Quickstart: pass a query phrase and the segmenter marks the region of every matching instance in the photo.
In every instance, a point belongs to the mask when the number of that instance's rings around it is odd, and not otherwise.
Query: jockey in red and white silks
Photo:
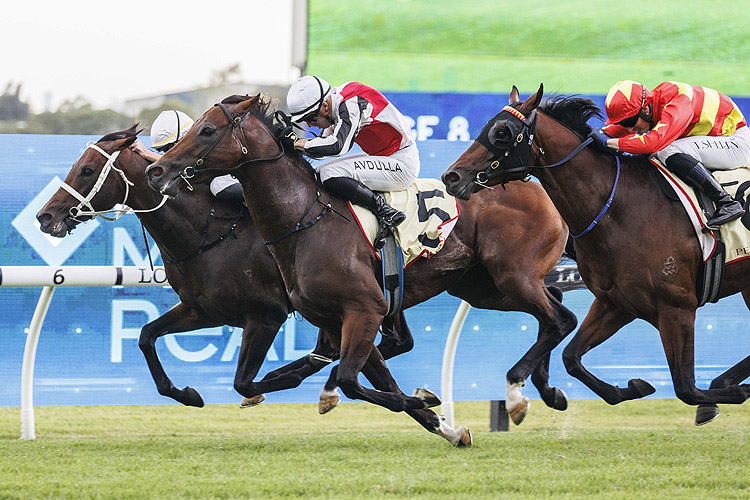
[[[394,191],[408,188],[419,175],[420,165],[417,147],[411,132],[411,127],[403,115],[377,90],[362,83],[350,82],[334,89],[330,92],[332,125],[322,131],[321,137],[307,140],[304,146],[304,153],[314,158],[338,156],[349,151],[355,142],[364,153],[350,155],[316,166],[323,181],[332,177],[345,176],[355,178],[375,191]]]
[[[299,139],[290,127],[281,132],[282,143],[315,158],[342,157],[315,166],[324,187],[333,193],[356,204],[369,208],[381,223],[381,228],[373,245],[376,250],[382,245],[386,234],[406,219],[404,214],[388,205],[378,191],[398,191],[407,189],[419,176],[420,164],[416,143],[411,133],[411,127],[404,116],[379,91],[365,84],[352,81],[334,89],[324,80],[316,76],[306,75],[294,82],[286,95],[292,121],[321,128],[321,136],[310,139]],[[354,143],[360,146],[364,153],[341,156],[350,151]]]

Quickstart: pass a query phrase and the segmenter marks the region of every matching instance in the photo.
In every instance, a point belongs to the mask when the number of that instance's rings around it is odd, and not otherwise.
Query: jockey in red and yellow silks
[[[599,132],[607,137],[598,137],[607,147],[634,154],[652,154],[686,183],[705,192],[716,205],[716,213],[706,224],[717,226],[741,217],[746,212],[741,204],[730,197],[711,175],[709,170],[729,170],[750,164],[750,129],[741,111],[729,97],[712,89],[675,82],[663,82],[652,91],[637,82],[627,80],[619,82],[610,89],[605,101],[607,121]]]
[[[603,132],[610,137],[618,138],[617,143],[618,149],[632,154],[647,154],[659,152],[677,139],[692,136],[732,136],[738,128],[747,126],[746,120],[737,106],[728,96],[709,88],[689,85],[677,82],[663,82],[652,91],[646,90],[644,106],[653,105],[652,120],[654,124],[649,133],[645,134],[632,133],[626,128],[616,123],[628,116],[617,117],[615,111],[625,106],[616,107],[618,102],[626,98],[621,88],[609,95],[605,104],[608,117],[616,115],[608,120]],[[635,88],[631,93],[630,98],[642,99],[642,92]],[[639,112],[639,107],[633,114]]]

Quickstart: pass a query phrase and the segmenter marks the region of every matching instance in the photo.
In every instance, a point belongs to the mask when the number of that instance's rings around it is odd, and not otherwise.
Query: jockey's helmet
[[[292,122],[303,122],[316,115],[325,99],[328,95],[331,89],[330,85],[323,79],[316,76],[309,75],[305,75],[294,82],[289,89],[287,96],[287,106],[291,115]]]
[[[158,151],[166,151],[185,135],[192,126],[194,122],[187,114],[177,110],[167,110],[161,112],[152,124],[151,131],[152,147]]]
[[[605,104],[605,109],[607,117],[606,125],[617,123],[629,118],[636,116],[647,104],[651,102],[652,92],[640,83],[629,80],[625,80],[617,83],[610,89],[606,97]]]

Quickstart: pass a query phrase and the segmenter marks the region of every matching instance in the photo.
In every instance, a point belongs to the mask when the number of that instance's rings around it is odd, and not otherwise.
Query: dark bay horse
[[[601,113],[591,100],[572,97],[558,97],[541,104],[542,89],[523,102],[514,86],[509,105],[487,123],[477,139],[442,176],[449,192],[465,200],[484,187],[524,175],[529,171],[539,179],[567,223],[574,238],[580,274],[595,298],[587,316],[563,353],[564,364],[569,372],[610,404],[642,397],[655,392],[650,384],[640,379],[631,380],[625,389],[603,382],[585,369],[581,361],[581,356],[637,317],[646,321],[659,330],[677,396],[688,405],[699,405],[695,424],[706,423],[718,415],[717,403],[742,404],[750,395],[750,385],[739,383],[750,376],[750,355],[713,380],[708,390],[697,389],[694,377],[694,321],[698,303],[697,288],[702,269],[702,253],[693,228],[681,205],[663,195],[658,185],[655,170],[645,157],[617,158],[587,146],[572,156],[591,130],[586,120]],[[750,305],[750,260],[740,260],[727,266],[721,298],[741,292],[746,304]]]
[[[235,385],[252,390],[253,398],[243,400],[244,407],[261,402],[264,393],[298,386],[303,379],[327,365],[326,359],[338,359],[338,353],[324,334],[319,335],[319,342],[312,354],[267,374],[260,382],[253,382],[278,331],[292,310],[277,266],[243,205],[215,199],[206,185],[196,186],[195,191],[162,205],[162,197],[148,187],[145,170],[149,162],[128,147],[136,140],[136,126],[129,129],[108,134],[89,147],[74,164],[64,182],[77,193],[78,197],[61,187],[37,215],[42,231],[57,237],[64,237],[79,223],[93,217],[96,211],[109,210],[119,203],[133,208],[161,251],[168,280],[181,302],[162,316],[142,328],[139,343],[159,392],[188,406],[204,406],[201,395],[192,387],[177,389],[166,374],[157,355],[155,341],[163,335],[228,324],[243,329]],[[391,335],[383,338],[379,346],[385,358],[408,351],[413,342],[403,315],[395,316]],[[87,198],[89,206],[78,201]]]
[[[341,352],[337,381],[348,398],[365,400],[395,411],[407,411],[432,433],[442,425],[438,416],[425,407],[439,402],[406,396],[399,388],[372,343],[387,308],[377,277],[379,262],[350,216],[345,202],[329,195],[319,186],[308,162],[296,151],[285,151],[275,136],[273,118],[268,101],[260,96],[232,96],[207,111],[174,148],[147,169],[151,187],[173,197],[196,177],[203,181],[231,170],[240,181],[249,210],[264,239],[276,241],[268,245],[280,269],[292,304],[307,320],[329,332],[341,332],[333,340]],[[405,270],[404,309],[447,291],[478,308],[523,311],[533,315],[540,324],[537,342],[507,374],[509,410],[516,423],[521,421],[529,403],[520,391],[530,373],[546,404],[563,410],[567,404],[563,392],[548,385],[549,352],[576,326],[576,317],[560,303],[561,291],[544,286],[544,277],[560,258],[567,239],[567,228],[540,186],[531,183],[513,185],[503,192],[489,191],[460,206],[460,218],[441,251],[428,259],[420,259]],[[356,377],[361,370],[368,375],[376,390],[362,387]],[[533,213],[521,208],[533,205]]]

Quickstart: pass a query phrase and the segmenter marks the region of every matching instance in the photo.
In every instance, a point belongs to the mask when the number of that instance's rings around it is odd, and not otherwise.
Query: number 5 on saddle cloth
[[[439,179],[419,179],[406,190],[383,193],[389,205],[403,212],[407,219],[396,228],[395,235],[389,235],[383,248],[376,256],[381,260],[383,273],[383,286],[385,298],[389,306],[387,317],[396,314],[400,308],[403,289],[403,270],[420,257],[430,257],[442,249],[459,216],[458,200],[445,192],[444,184]],[[379,227],[376,219],[369,209],[348,203],[349,207],[365,237],[371,246]]]

